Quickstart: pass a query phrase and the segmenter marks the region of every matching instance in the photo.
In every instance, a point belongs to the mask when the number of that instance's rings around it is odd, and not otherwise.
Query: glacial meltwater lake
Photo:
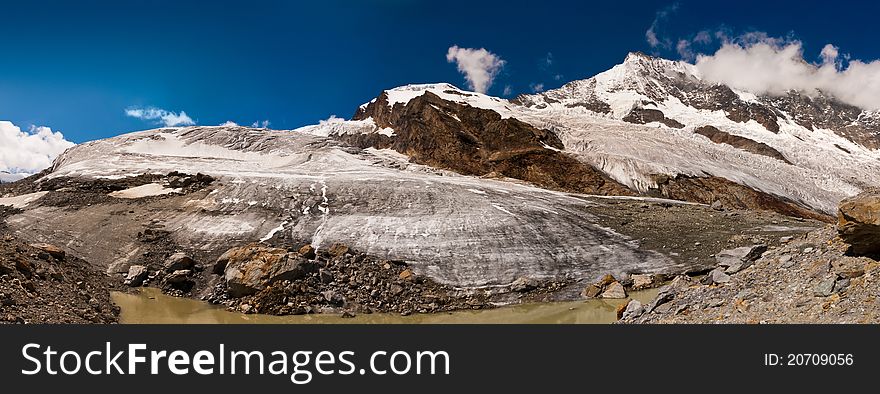
[[[112,292],[112,301],[121,308],[120,322],[124,324],[418,324],[422,323],[435,324],[605,324],[616,322],[616,310],[619,305],[627,303],[629,299],[609,300],[598,299],[579,301],[512,305],[493,309],[426,314],[415,314],[408,316],[387,313],[359,314],[352,318],[344,318],[335,314],[317,314],[293,316],[278,316],[254,314],[247,315],[228,311],[223,307],[192,299],[168,296],[153,288],[144,288],[135,294]],[[630,297],[644,303],[650,302],[658,293],[659,289],[631,292]]]

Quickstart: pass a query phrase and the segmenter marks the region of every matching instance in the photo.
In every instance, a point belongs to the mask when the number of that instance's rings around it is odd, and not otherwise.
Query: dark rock
[[[315,259],[316,257],[316,252],[314,248],[310,244],[306,244],[301,247],[298,251],[298,253],[302,256],[307,259]]]
[[[45,243],[37,243],[29,245],[35,248],[46,253],[52,257],[59,260],[63,260],[65,257],[65,251],[57,246]]]
[[[192,274],[192,270],[175,270],[175,271],[167,275],[164,279],[165,282],[169,284],[179,284],[185,282],[189,280],[189,276]]]
[[[880,253],[880,189],[870,189],[856,196],[844,200],[840,203],[838,211],[838,235],[842,240],[850,245],[850,251],[857,255],[876,254]]]
[[[827,276],[815,286],[813,292],[815,296],[820,297],[827,297],[833,294],[835,289],[834,289],[838,278],[836,274]]]
[[[320,269],[319,272],[320,279],[321,283],[326,284],[332,283],[334,279],[333,274],[328,270],[324,269]]]
[[[182,252],[172,254],[165,262],[164,265],[165,271],[170,272],[180,270],[189,270],[193,268],[195,263],[193,259],[186,254]]]

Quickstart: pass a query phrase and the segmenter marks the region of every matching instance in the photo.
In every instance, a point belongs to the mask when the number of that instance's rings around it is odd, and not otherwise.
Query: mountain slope
[[[523,95],[511,101],[459,89],[449,84],[410,85],[384,91],[377,98],[359,108],[351,123],[368,121],[381,126],[381,137],[370,131],[344,136],[324,126],[310,126],[299,131],[331,136],[363,146],[390,147],[420,162],[466,173],[475,173],[472,168],[458,168],[465,163],[453,158],[440,162],[424,155],[440,147],[418,141],[437,140],[441,129],[472,130],[489,125],[460,118],[464,107],[495,112],[502,118],[523,122],[541,131],[554,135],[563,146],[541,146],[581,162],[580,168],[599,171],[600,177],[591,177],[595,185],[610,184],[606,177],[636,193],[707,203],[717,202],[732,208],[768,209],[799,216],[829,218],[839,200],[880,183],[880,153],[874,149],[878,140],[877,114],[845,105],[819,93],[813,96],[792,92],[784,97],[761,97],[702,81],[695,66],[631,53],[623,63],[588,80],[571,82],[558,89],[534,95]],[[507,175],[546,187],[555,187],[545,173],[529,178],[516,174]],[[577,190],[592,193],[603,191],[583,188]],[[428,108],[419,101],[429,101],[433,108]]]

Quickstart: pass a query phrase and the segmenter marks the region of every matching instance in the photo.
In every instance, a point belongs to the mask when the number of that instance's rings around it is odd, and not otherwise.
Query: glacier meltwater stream
[[[576,324],[611,323],[616,321],[616,310],[619,305],[624,304],[629,300],[606,300],[596,299],[581,301],[516,305],[484,310],[402,316],[389,313],[359,314],[353,318],[342,318],[338,315],[330,314],[322,315],[276,316],[230,312],[221,307],[208,304],[197,300],[168,296],[153,288],[144,288],[139,293],[131,294],[116,292],[112,293],[112,299],[121,309],[120,321],[124,324],[311,324],[344,324],[349,323],[372,324],[417,324],[422,323],[445,324],[503,324],[507,323],[544,324],[562,323]],[[659,289],[631,292],[630,297],[646,304],[655,297]]]

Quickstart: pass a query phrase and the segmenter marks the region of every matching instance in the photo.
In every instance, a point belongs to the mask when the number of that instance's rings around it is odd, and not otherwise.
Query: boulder
[[[595,285],[590,285],[586,287],[585,287],[581,294],[583,298],[594,298],[598,297],[601,293],[603,289]]]
[[[603,288],[617,281],[614,277],[614,276],[610,274],[605,274],[599,281],[595,283],[595,285],[601,288]]]
[[[717,284],[722,284],[730,282],[730,276],[721,268],[717,268],[710,272],[709,276],[711,279],[712,283]]]
[[[140,265],[132,265],[129,269],[125,279],[124,284],[134,287],[141,286],[149,274],[147,267]]]
[[[838,278],[836,274],[832,274],[827,276],[814,287],[814,296],[819,297],[827,297],[833,294],[835,290],[834,288]]]
[[[65,251],[58,247],[47,243],[34,243],[36,244],[31,244],[31,246],[41,251],[46,253],[50,256],[56,259],[61,260],[65,259]]]
[[[859,195],[844,200],[839,204],[837,230],[840,238],[850,246],[850,252],[857,255],[875,254],[880,253],[880,189],[868,189]]]
[[[646,274],[633,274],[632,277],[632,289],[635,290],[645,289],[654,286],[655,282],[655,278],[654,275]]]
[[[754,245],[750,246],[742,247],[722,251],[716,254],[716,260],[720,266],[729,268],[734,267],[733,272],[728,272],[731,273],[736,272],[749,266],[762,255],[768,249],[766,245]]]
[[[183,270],[176,270],[169,274],[164,278],[164,281],[169,284],[178,284],[183,283],[189,280],[189,277],[193,271],[186,269]]]
[[[191,270],[194,266],[194,260],[190,257],[184,253],[180,252],[173,254],[167,258],[164,264],[164,267],[167,272],[171,272],[181,270]]]
[[[345,254],[349,253],[350,250],[348,246],[340,243],[335,243],[328,249],[328,253],[332,256],[335,257],[346,255]]]
[[[623,299],[627,297],[627,295],[624,286],[618,282],[615,281],[609,285],[605,289],[600,296],[601,298],[610,299]]]
[[[232,248],[223,253],[221,256],[219,256],[212,268],[212,273],[216,275],[223,275],[228,264],[230,257],[233,253],[238,253],[239,248]]]
[[[631,300],[627,303],[623,312],[619,318],[622,319],[630,319],[639,317],[644,311],[644,308],[641,302],[637,300]]]
[[[289,253],[284,249],[267,247],[258,243],[254,243],[243,247],[233,249],[223,254],[226,262],[224,273],[228,293],[233,297],[240,297],[257,293],[271,284],[278,281],[287,280],[294,281],[302,278],[310,273],[319,271],[317,263],[308,260],[296,253]]]
[[[298,252],[300,255],[307,259],[315,259],[316,257],[316,252],[314,248],[311,244],[306,244],[299,249]]]
[[[127,273],[131,266],[131,264],[128,260],[124,259],[120,259],[115,261],[109,265],[106,271],[107,274],[120,274]]]

